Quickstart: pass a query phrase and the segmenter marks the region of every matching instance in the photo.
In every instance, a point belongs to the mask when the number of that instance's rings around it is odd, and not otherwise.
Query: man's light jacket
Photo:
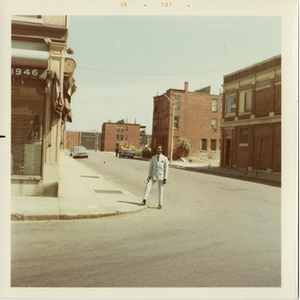
[[[159,155],[159,159],[158,161],[157,158],[158,155],[154,155],[151,159],[149,169],[148,176],[154,179],[155,180],[160,180],[167,179],[169,170],[169,162],[167,157],[162,154]]]

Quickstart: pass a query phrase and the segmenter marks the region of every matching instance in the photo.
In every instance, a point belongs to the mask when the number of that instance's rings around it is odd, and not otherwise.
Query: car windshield
[[[76,146],[78,147],[74,147],[74,150],[85,150],[85,147],[81,146]]]

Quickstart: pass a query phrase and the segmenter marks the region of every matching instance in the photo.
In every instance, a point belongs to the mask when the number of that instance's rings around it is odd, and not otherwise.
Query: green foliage
[[[140,149],[135,149],[134,152],[135,152],[135,156],[142,156],[142,150]]]
[[[188,156],[190,151],[192,148],[192,146],[189,140],[185,137],[179,137],[176,150],[174,154],[173,155],[174,159],[178,159],[177,160],[183,157],[187,157]]]

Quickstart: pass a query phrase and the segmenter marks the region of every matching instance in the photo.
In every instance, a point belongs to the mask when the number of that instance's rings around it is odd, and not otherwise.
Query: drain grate
[[[119,190],[100,190],[94,189],[94,192],[96,193],[100,193],[115,194],[123,194],[123,192]]]
[[[83,175],[81,175],[81,177],[88,178],[99,178],[99,176]]]

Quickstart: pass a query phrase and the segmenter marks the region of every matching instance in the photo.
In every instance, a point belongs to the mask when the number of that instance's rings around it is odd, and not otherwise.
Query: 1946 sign
[[[17,77],[38,77],[42,74],[45,69],[38,68],[22,67],[12,67],[11,70],[11,75]]]

